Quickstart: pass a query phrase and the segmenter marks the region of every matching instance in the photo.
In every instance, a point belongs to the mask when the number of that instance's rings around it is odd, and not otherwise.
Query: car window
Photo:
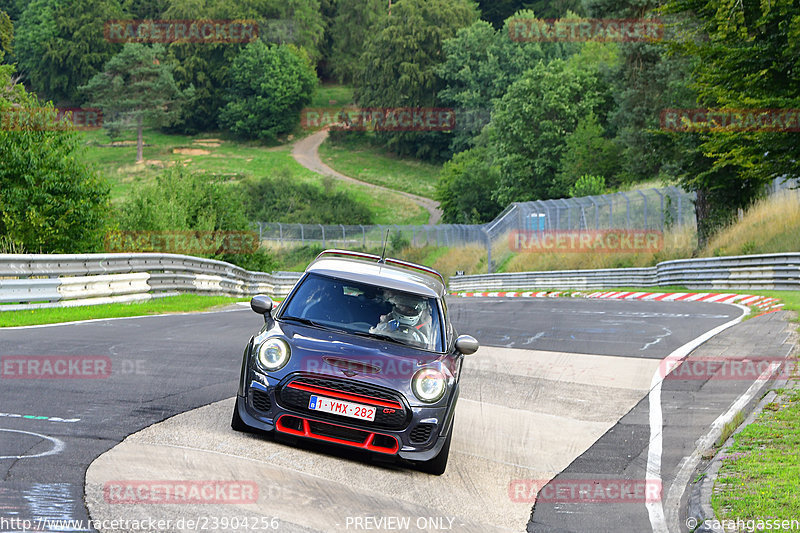
[[[314,274],[309,274],[303,280],[282,310],[280,318],[286,320],[298,320],[313,326],[339,330],[350,333],[379,338],[387,338],[396,342],[431,351],[443,352],[442,325],[436,299],[411,293]]]

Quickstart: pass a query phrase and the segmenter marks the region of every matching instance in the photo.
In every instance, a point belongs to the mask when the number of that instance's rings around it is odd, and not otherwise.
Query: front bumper
[[[278,381],[263,375],[254,376],[243,388],[245,395],[236,397],[240,417],[246,425],[255,429],[268,432],[275,431],[299,438],[319,441],[385,455],[394,455],[406,460],[418,462],[431,460],[438,455],[445,443],[451,429],[455,407],[458,397],[458,386],[453,390],[445,405],[438,407],[425,407],[409,405],[410,416],[407,423],[402,428],[390,429],[383,427],[371,427],[362,423],[353,423],[344,417],[318,416],[314,413],[289,407],[283,404],[277,391],[280,385]]]

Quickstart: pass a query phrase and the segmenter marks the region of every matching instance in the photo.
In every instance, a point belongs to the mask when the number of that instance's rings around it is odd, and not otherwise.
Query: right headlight
[[[414,393],[422,402],[433,403],[441,399],[446,390],[446,378],[443,373],[436,369],[432,368],[423,368],[415,373],[412,379],[412,389]]]
[[[267,371],[277,371],[287,364],[291,355],[291,351],[288,343],[284,340],[280,338],[269,338],[259,346],[257,359],[260,367]]]

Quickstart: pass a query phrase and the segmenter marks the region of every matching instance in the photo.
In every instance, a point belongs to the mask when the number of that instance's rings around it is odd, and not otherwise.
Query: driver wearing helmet
[[[403,294],[391,293],[384,299],[392,304],[393,308],[389,314],[381,315],[379,323],[374,327],[370,329],[370,333],[387,333],[409,339],[418,344],[427,345],[431,319],[427,303],[421,298]]]

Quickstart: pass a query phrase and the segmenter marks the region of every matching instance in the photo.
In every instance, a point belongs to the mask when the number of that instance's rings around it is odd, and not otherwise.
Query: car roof
[[[349,257],[319,257],[307,267],[306,272],[393,289],[430,297],[440,298],[445,295],[446,289],[443,283],[429,275],[407,270],[401,267],[373,261],[367,261]]]

